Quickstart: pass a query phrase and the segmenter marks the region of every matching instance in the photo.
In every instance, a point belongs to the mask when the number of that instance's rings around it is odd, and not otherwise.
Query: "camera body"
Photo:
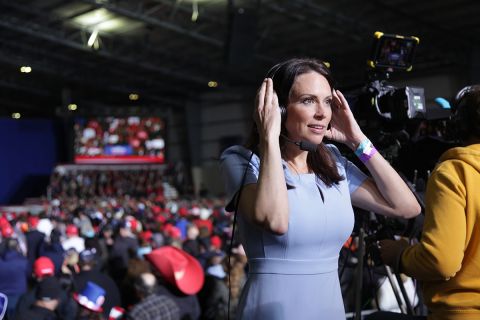
[[[366,62],[370,70],[369,79],[369,83],[366,88],[367,93],[372,95],[371,103],[381,117],[397,122],[401,122],[415,118],[426,118],[426,110],[424,88],[409,86],[398,88],[388,84],[387,80],[392,72],[402,71],[407,72],[412,70],[414,53],[419,41],[419,37],[387,34],[378,31],[374,33],[374,40],[370,57]]]

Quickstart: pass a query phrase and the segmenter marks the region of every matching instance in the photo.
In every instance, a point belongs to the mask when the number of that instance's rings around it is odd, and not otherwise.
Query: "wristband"
[[[355,151],[355,153],[363,163],[365,163],[370,160],[371,157],[377,153],[377,149],[376,149],[368,138],[361,142]]]

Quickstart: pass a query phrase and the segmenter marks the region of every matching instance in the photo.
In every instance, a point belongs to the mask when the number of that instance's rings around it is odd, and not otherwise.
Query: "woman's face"
[[[317,72],[312,71],[297,76],[291,88],[287,110],[287,118],[285,123],[285,127],[289,138],[295,141],[305,140],[317,144],[321,143],[326,132],[327,128],[332,116],[332,90],[326,78]]]

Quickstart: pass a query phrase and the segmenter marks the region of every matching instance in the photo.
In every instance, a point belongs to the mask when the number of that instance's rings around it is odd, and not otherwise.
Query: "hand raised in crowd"
[[[332,110],[332,117],[330,127],[327,131],[325,137],[328,139],[345,144],[353,150],[358,146],[358,144],[366,138],[355,119],[347,101],[342,93],[338,90],[333,89],[333,97],[331,106]]]
[[[260,138],[262,144],[265,141],[277,141],[280,134],[281,126],[281,114],[277,96],[273,89],[273,80],[267,77],[262,83],[258,91],[256,98],[256,105],[253,116]]]

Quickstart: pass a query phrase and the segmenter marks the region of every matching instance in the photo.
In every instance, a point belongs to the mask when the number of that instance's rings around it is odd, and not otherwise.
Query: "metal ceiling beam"
[[[11,17],[0,19],[0,27],[1,27],[48,41],[81,51],[88,52],[95,55],[112,60],[160,73],[167,76],[203,85],[209,81],[209,79],[192,75],[182,73],[174,72],[168,69],[151,64],[137,61],[122,56],[118,56],[104,50],[94,51],[90,48],[76,42],[63,38],[54,31],[50,29],[42,28],[40,26],[36,26],[36,28],[30,28],[26,26],[25,22]]]
[[[82,84],[87,88],[90,86],[85,85],[85,79],[71,74],[63,73],[59,70],[57,70],[52,66],[43,66],[40,64],[32,64],[37,71],[54,76],[60,76],[73,83]],[[98,82],[98,78],[96,83],[92,83],[90,87],[99,88],[115,93],[119,93],[127,95],[132,92],[133,87],[127,86],[121,86],[109,84],[108,81],[102,81]],[[26,91],[36,95],[53,98],[51,94],[47,94],[47,92],[51,93],[50,89],[48,91],[31,87],[18,86],[12,83],[12,86],[6,85],[10,82],[4,83],[0,83],[0,86],[8,88]],[[177,100],[159,96],[153,94],[149,94],[147,99],[153,102],[164,103],[171,106],[180,107],[184,105]],[[6,64],[17,65],[20,63],[15,55],[8,56],[4,51],[0,56],[0,61]],[[62,89],[58,87],[59,91]]]
[[[178,1],[160,0],[153,0],[154,2],[170,6],[174,6],[176,10],[178,10],[191,15],[192,14],[192,10],[179,5],[175,6],[175,5],[179,2]],[[200,16],[201,19],[210,22],[218,24],[222,24],[225,25],[224,22],[226,22],[219,19],[202,13]]]
[[[171,23],[167,22],[139,13],[131,11],[110,3],[99,3],[94,0],[80,0],[83,2],[88,3],[98,8],[104,8],[112,12],[134,20],[138,20],[157,27],[163,28],[199,41],[216,47],[223,48],[224,46],[224,42],[217,39],[194,32],[183,28]]]
[[[149,23],[155,26],[162,27],[181,34],[189,36],[195,39],[215,46],[223,49],[225,47],[225,43],[222,41],[187,30],[170,23],[142,14],[134,13],[125,9],[122,9],[114,5],[105,3],[101,4],[98,3],[94,0],[80,0],[98,7],[102,7],[120,15],[122,15],[135,20],[139,20],[144,22]],[[261,61],[271,63],[274,61],[271,57],[259,54],[255,54],[255,58]],[[166,1],[162,0],[157,0],[156,2],[166,3]]]
[[[16,83],[10,79],[10,81],[7,81],[3,79],[0,79],[0,87],[14,90],[26,92],[45,98],[48,98],[52,96],[48,94],[42,90],[37,89],[30,86],[26,86],[22,85]]]
[[[340,29],[335,26],[332,27],[332,24],[326,23],[320,23],[316,21],[313,21],[303,14],[297,12],[293,12],[287,8],[281,6],[277,4],[269,3],[265,3],[264,6],[271,10],[275,12],[283,15],[295,20],[304,22],[309,25],[315,26],[322,30],[327,30],[336,34],[349,37],[351,39],[357,42],[361,42],[362,38],[355,34],[342,29]]]
[[[58,62],[64,63],[65,65],[78,67],[83,70],[88,69],[92,70],[99,66],[98,64],[84,60],[73,59],[44,48],[34,47],[24,43],[16,42],[4,42],[4,49],[7,45],[10,51],[19,52],[23,51],[35,54],[42,58],[47,58],[50,60],[56,60],[53,67],[57,67],[56,74],[60,75],[67,80],[72,79],[75,75],[76,70],[67,67],[59,66]],[[161,88],[167,87],[164,82],[151,79],[145,79],[142,75],[138,75],[118,68],[112,68],[108,70],[110,76],[126,78],[131,81],[143,83],[146,87],[155,86]],[[184,90],[176,87],[168,87],[165,91],[155,90],[159,93],[182,95],[184,94]],[[138,85],[132,85],[131,89],[135,90]]]

